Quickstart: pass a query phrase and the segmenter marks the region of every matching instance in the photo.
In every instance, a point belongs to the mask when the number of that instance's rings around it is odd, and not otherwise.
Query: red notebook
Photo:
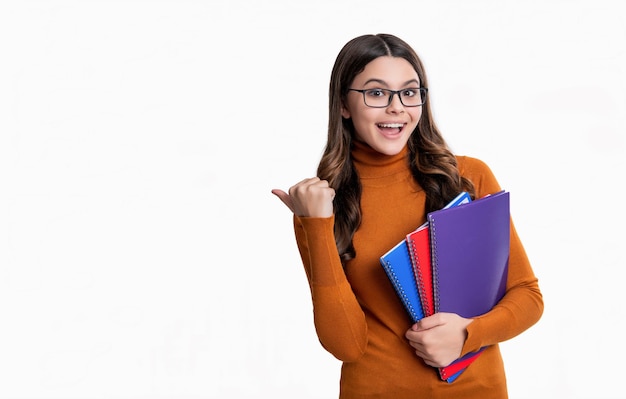
[[[423,312],[425,316],[429,316],[435,313],[434,308],[433,293],[432,272],[430,256],[430,252],[429,231],[428,224],[424,224],[417,229],[406,236],[407,244],[417,283]]]

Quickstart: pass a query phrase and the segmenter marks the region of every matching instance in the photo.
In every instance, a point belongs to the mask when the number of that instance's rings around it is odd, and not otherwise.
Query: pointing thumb
[[[275,195],[294,213],[294,209],[292,200],[290,195],[282,190],[278,189],[274,189],[270,192]]]

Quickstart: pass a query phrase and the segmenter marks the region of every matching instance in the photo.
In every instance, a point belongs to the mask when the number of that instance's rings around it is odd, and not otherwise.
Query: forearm
[[[334,218],[301,218],[295,217],[294,224],[298,245],[311,290],[314,312],[314,321],[319,340],[326,350],[342,361],[354,361],[364,353],[367,342],[367,326],[364,314],[357,300],[345,275],[335,244],[333,230]]]

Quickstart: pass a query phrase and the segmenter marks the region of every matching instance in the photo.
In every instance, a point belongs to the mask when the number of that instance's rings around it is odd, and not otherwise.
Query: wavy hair
[[[408,61],[416,71],[422,86],[427,87],[427,80],[422,63],[414,50],[405,42],[397,37],[387,34],[358,36],[345,44],[338,55],[332,70],[329,88],[329,118],[327,143],[316,172],[320,178],[327,181],[336,192],[334,201],[335,217],[334,231],[336,244],[343,264],[356,256],[352,239],[361,222],[360,198],[362,190],[358,174],[353,164],[351,156],[352,143],[355,135],[352,120],[343,118],[341,112],[347,98],[348,89],[357,75],[364,70],[367,64],[378,57],[385,56],[399,57]],[[473,199],[475,194],[473,183],[459,174],[456,159],[434,123],[428,99],[423,106],[422,115],[408,142],[410,166],[413,177],[426,193],[426,213],[443,207],[461,191],[468,191]]]

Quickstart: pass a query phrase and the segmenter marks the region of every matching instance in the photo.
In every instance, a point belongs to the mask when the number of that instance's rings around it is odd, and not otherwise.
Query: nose
[[[394,113],[404,112],[404,107],[401,101],[399,92],[392,92],[391,95],[389,106],[387,108],[388,111]]]

